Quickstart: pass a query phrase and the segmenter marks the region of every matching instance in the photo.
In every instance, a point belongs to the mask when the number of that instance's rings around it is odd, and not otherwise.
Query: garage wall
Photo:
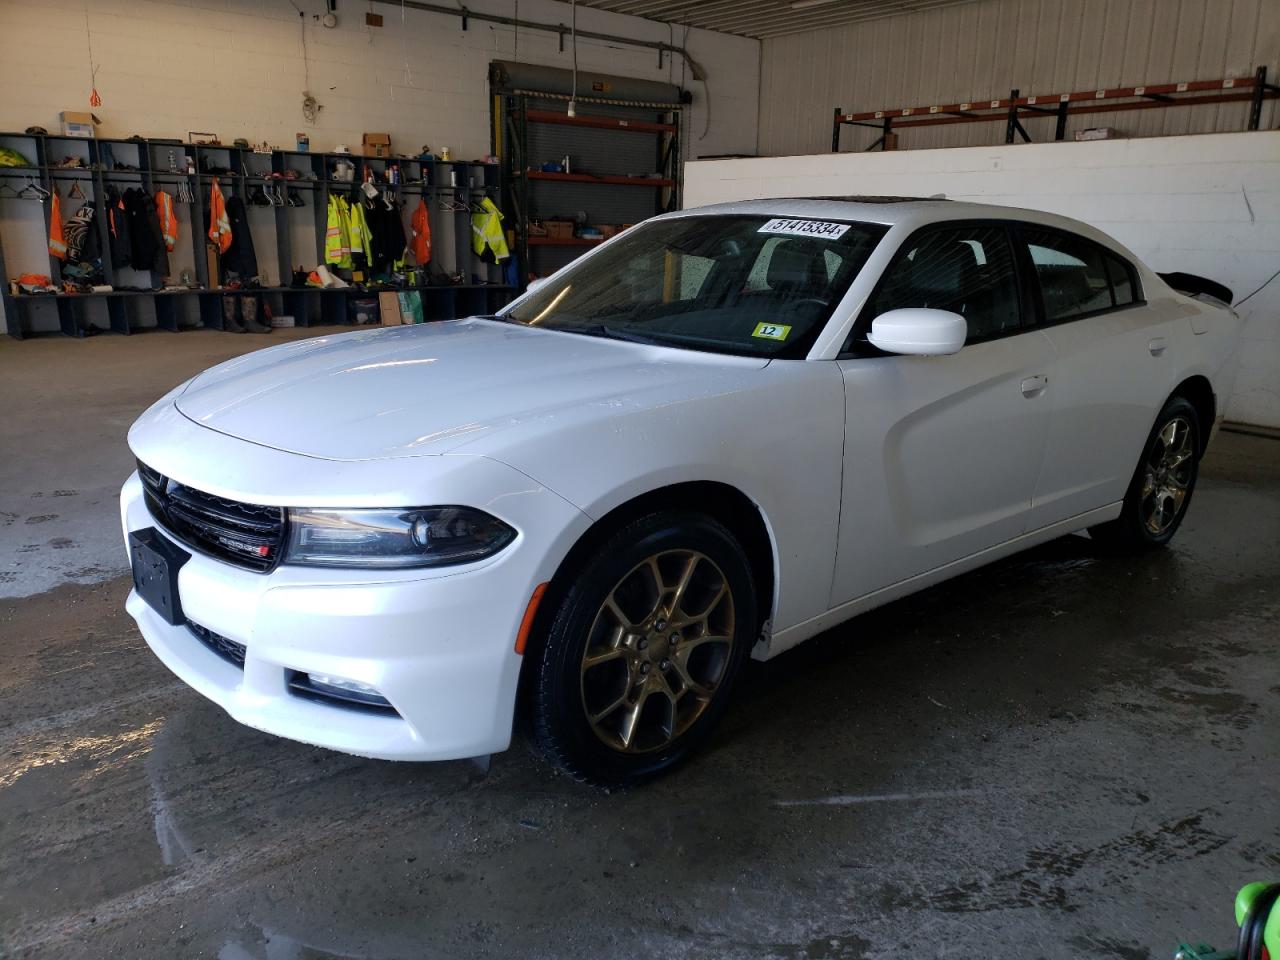
[[[840,153],[796,157],[694,162],[686,167],[687,206],[758,197],[869,194],[926,196],[942,192],[946,197],[1047,210],[1084,220],[1115,236],[1158,272],[1181,270],[1217,279],[1235,290],[1237,301],[1264,284],[1280,264],[1280,131],[1127,140],[1014,145],[884,153]],[[1238,380],[1225,412],[1234,421],[1280,428],[1280,279],[1275,279],[1238,309],[1245,322]]]
[[[42,0],[38,3],[6,3],[0,39],[0,130],[20,130],[35,123],[55,130],[59,110],[88,110],[89,76],[85,27],[87,15],[98,72],[96,84],[102,98],[100,135],[182,137],[192,130],[217,132],[226,143],[238,137],[292,146],[296,130],[311,133],[313,150],[328,150],[337,143],[358,144],[363,131],[389,131],[398,150],[415,152],[422,144],[449,145],[461,157],[477,157],[489,152],[487,69],[491,59],[511,59],[569,69],[573,60],[569,43],[561,53],[555,34],[521,30],[517,42],[513,28],[474,20],[465,32],[458,18],[405,9],[391,5],[339,0],[339,26],[327,30],[310,16],[326,9],[319,0],[80,0]],[[716,112],[704,138],[707,90],[685,76],[685,86],[692,89],[690,150],[705,153],[754,151],[759,46],[754,40],[693,29],[685,45],[706,68]],[[579,39],[579,68],[618,75],[682,83],[682,61],[659,64],[656,51]],[[654,21],[579,8],[578,28],[672,43],[672,32]],[[570,5],[549,0],[520,0],[517,14],[524,20],[569,24]],[[302,123],[301,92],[307,85],[324,106],[314,127]],[[517,11],[515,0],[468,0],[468,9],[510,16]],[[363,15],[371,8],[384,17],[384,28],[366,28]],[[308,57],[303,62],[303,23]]]
[[[555,35],[472,20],[465,32],[458,18],[406,9],[381,3],[373,8],[385,18],[383,29],[365,27],[366,2],[339,0],[339,27],[326,30],[311,15],[325,12],[323,0],[44,0],[4,4],[0,43],[0,131],[19,131],[36,124],[56,132],[60,110],[86,110],[90,84],[86,17],[98,70],[100,136],[188,137],[189,131],[212,131],[228,143],[238,137],[292,147],[297,131],[308,132],[314,152],[340,144],[359,145],[363,131],[390,132],[396,152],[416,153],[423,145],[450,146],[457,158],[477,158],[490,151],[487,70],[491,60],[502,59],[571,68],[571,44],[561,52]],[[579,29],[685,45],[707,72],[706,84],[688,77],[683,59],[658,63],[657,51],[580,38],[578,46],[579,69],[682,84],[693,93],[684,146],[686,155],[755,152],[759,46],[754,40],[701,30],[673,31],[656,22],[580,7],[576,18]],[[28,201],[0,201],[0,224],[9,274],[49,272],[39,205]],[[541,22],[570,23],[569,4],[541,0],[468,0],[467,8]],[[304,122],[300,107],[304,87],[324,105],[314,126]],[[274,248],[258,246],[260,262],[275,265]],[[708,93],[716,109],[708,116]]]
[[[829,151],[833,108],[852,112],[1006,97],[1014,87],[1027,96],[1148,83],[1249,76],[1258,65],[1267,65],[1272,78],[1280,71],[1280,3],[1275,0],[979,0],[971,3],[764,41],[761,60],[760,155],[786,155]],[[1245,130],[1247,103],[1071,116],[1068,131],[1103,125],[1115,126],[1132,137]],[[991,122],[902,130],[900,149],[1003,143],[1004,124]],[[842,149],[864,150],[879,134],[867,128],[845,127]],[[1023,121],[1034,140],[1052,139],[1054,119]],[[1264,109],[1264,130],[1280,122],[1280,109],[1273,100]]]

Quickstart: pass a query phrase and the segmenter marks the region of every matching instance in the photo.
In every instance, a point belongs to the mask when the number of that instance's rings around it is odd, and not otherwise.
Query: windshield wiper
[[[601,337],[635,343],[650,345],[671,345],[663,339],[610,327],[603,324],[595,324],[584,327],[571,327],[559,328],[569,332],[574,332],[592,336]]]

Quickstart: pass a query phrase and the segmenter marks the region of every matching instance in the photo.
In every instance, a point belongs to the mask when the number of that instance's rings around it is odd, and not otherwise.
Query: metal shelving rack
[[[575,117],[567,116],[567,96],[516,89],[495,94],[494,152],[501,158],[506,194],[504,208],[516,239],[515,250],[526,274],[547,275],[603,241],[595,238],[530,236],[530,222],[536,219],[573,217],[580,211],[588,213],[591,223],[634,223],[659,213],[679,208],[681,187],[680,144],[683,113],[680,104],[577,97]],[[544,163],[558,160],[566,153],[572,158],[571,172],[547,172],[540,169]]]
[[[139,322],[137,304],[147,303],[153,308],[156,329],[172,332],[196,328],[182,325],[183,299],[195,298],[198,327],[223,330],[222,295],[229,293],[265,296],[275,312],[294,316],[297,326],[348,323],[348,298],[376,296],[376,290],[299,288],[284,285],[292,275],[290,206],[261,207],[245,202],[248,217],[271,208],[279,285],[248,289],[223,289],[209,273],[204,227],[211,174],[184,172],[188,156],[200,172],[206,159],[231,172],[217,175],[224,194],[238,193],[245,200],[256,184],[277,185],[309,195],[314,219],[315,263],[323,263],[327,205],[331,192],[350,192],[371,171],[385,183],[388,164],[399,164],[403,183],[394,189],[407,200],[421,193],[429,198],[435,270],[418,269],[425,319],[438,320],[494,311],[510,300],[514,290],[501,281],[500,267],[482,262],[471,250],[470,212],[445,210],[437,201],[448,197],[462,205],[486,195],[498,199],[502,191],[500,168],[495,164],[464,161],[441,161],[278,150],[267,153],[232,146],[180,143],[169,140],[90,138],[0,132],[0,142],[35,160],[31,167],[0,167],[0,181],[32,179],[49,191],[77,179],[91,194],[84,202],[94,205],[106,283],[116,287],[122,279],[110,263],[105,199],[107,185],[138,186],[149,192],[186,181],[193,195],[181,243],[190,243],[197,288],[156,288],[164,279],[140,272],[150,289],[90,293],[14,294],[10,292],[2,242],[0,246],[0,276],[6,281],[1,292],[9,335],[20,340],[32,335],[32,315],[42,302],[54,303],[60,334],[84,337],[87,306],[104,304],[110,331],[126,335],[147,328]],[[338,161],[349,161],[356,167],[352,181],[334,179],[330,173]],[[60,167],[53,158],[64,154],[81,157],[84,167]],[[54,285],[61,286],[61,262],[49,255],[49,275]],[[430,283],[430,276],[462,275],[463,283]],[[44,243],[50,227],[50,204],[43,203]],[[272,179],[291,169],[300,173],[298,180]],[[112,163],[125,163],[137,169],[114,169]],[[171,152],[177,171],[169,169]]]
[[[1021,121],[1033,117],[1056,117],[1055,141],[1065,140],[1067,118],[1071,115],[1165,108],[1203,104],[1250,102],[1247,130],[1259,130],[1263,101],[1280,97],[1280,85],[1268,83],[1266,66],[1259,66],[1252,77],[1154,84],[1056,94],[1024,96],[1015,88],[1007,98],[915,107],[895,108],[858,113],[845,113],[838,107],[834,109],[832,152],[840,152],[840,133],[844,126],[872,127],[882,133],[866,150],[884,149],[888,136],[902,129],[964,123],[1005,121],[1005,143],[1014,143],[1019,136],[1025,142],[1032,140]]]

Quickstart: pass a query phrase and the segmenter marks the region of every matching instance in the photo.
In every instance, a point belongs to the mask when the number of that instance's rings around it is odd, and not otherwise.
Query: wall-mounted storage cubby
[[[497,203],[501,195],[500,166],[481,162],[372,157],[279,150],[268,153],[230,146],[138,139],[93,139],[0,132],[0,145],[22,153],[30,165],[0,167],[0,274],[5,280],[2,297],[8,334],[18,339],[47,332],[80,337],[93,329],[127,334],[150,328],[175,332],[198,327],[223,329],[222,295],[232,293],[262,295],[275,314],[292,316],[296,325],[349,323],[348,299],[373,295],[373,289],[292,287],[294,269],[310,270],[323,261],[329,195],[352,192],[370,175],[382,186],[395,165],[401,182],[394,186],[406,230],[420,198],[426,202],[433,241],[431,264],[416,267],[413,286],[375,288],[420,290],[427,321],[494,312],[514,296],[498,264],[484,263],[471,247],[471,206],[487,196]],[[103,256],[103,281],[109,292],[17,293],[8,281],[24,272],[44,274],[61,290],[64,265],[47,251],[52,205],[28,185],[61,192],[64,221],[83,203],[92,205],[100,249],[110,249],[105,203],[108,187],[189,194],[191,200],[174,203],[180,230],[167,278],[145,271],[112,267],[110,256]],[[210,167],[224,171],[217,176],[223,195],[243,198],[263,284],[260,288],[227,290],[211,272],[206,250],[206,221],[212,178]],[[260,207],[248,200],[259,187],[286,201]],[[350,164],[351,180],[334,175]],[[177,286],[183,273],[188,273],[192,286]],[[70,199],[74,187],[84,199]]]

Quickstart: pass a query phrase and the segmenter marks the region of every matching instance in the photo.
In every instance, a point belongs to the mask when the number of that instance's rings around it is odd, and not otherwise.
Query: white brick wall
[[[476,158],[490,151],[487,65],[500,58],[569,69],[572,63],[569,43],[561,54],[555,34],[520,30],[472,19],[466,32],[457,18],[406,9],[403,24],[398,8],[378,3],[385,27],[365,28],[366,2],[339,0],[339,27],[326,30],[311,16],[325,11],[320,0],[296,0],[307,16],[301,19],[290,0],[93,0],[42,0],[38,3],[6,3],[0,36],[0,130],[18,131],[35,124],[56,131],[61,110],[87,110],[90,85],[85,26],[87,15],[96,62],[102,136],[187,137],[188,131],[213,131],[226,143],[238,137],[292,147],[297,131],[309,132],[313,151],[325,151],[340,143],[357,146],[364,131],[390,132],[397,152],[416,153],[422,145],[449,146],[457,157]],[[660,70],[656,51],[584,39],[578,43],[579,69],[682,84],[694,94],[686,126],[685,155],[755,152],[760,47],[755,41],[704,31],[685,29],[584,8],[578,10],[579,29],[685,45],[708,73],[708,85],[697,82],[668,57]],[[0,222],[9,274],[48,270],[40,228],[30,230],[31,209],[0,201]],[[552,0],[519,0],[518,13],[523,20],[569,24],[570,5]],[[300,106],[307,74],[310,90],[324,106],[314,127],[304,123]],[[513,16],[516,0],[467,0],[469,9]],[[259,248],[259,259],[275,273],[272,251]],[[307,61],[303,64],[300,21],[305,24]]]
[[[759,197],[865,194],[928,196],[940,192],[951,198],[1046,210],[1085,220],[1116,237],[1158,272],[1183,271],[1213,278],[1233,288],[1238,299],[1261,286],[1280,264],[1280,131],[1084,142],[1028,144],[892,152],[824,154],[797,157],[695,162],[686,167],[685,206]],[[1245,325],[1239,376],[1225,411],[1229,419],[1280,428],[1280,282],[1278,278],[1239,309]]]
[[[341,0],[338,27],[326,30],[309,15],[324,11],[322,2],[304,0],[307,65],[303,65],[300,18],[289,0],[96,0],[86,8],[82,0],[43,0],[39,3],[7,4],[0,39],[0,130],[20,130],[35,123],[54,130],[59,111],[88,109],[89,73],[84,25],[87,15],[99,70],[96,85],[102,97],[102,136],[180,136],[191,130],[213,130],[227,142],[239,136],[291,146],[295,132],[306,129],[316,150],[360,142],[362,131],[387,131],[401,150],[448,145],[463,157],[478,157],[489,150],[487,71],[490,60],[516,58],[514,29],[473,19],[465,32],[457,18],[406,9],[403,28],[395,6],[376,4],[386,26],[368,29],[363,23],[368,4]],[[693,29],[685,45],[707,70],[714,114],[707,126],[707,88],[685,75],[685,86],[693,90],[686,155],[755,151],[758,68],[757,42]],[[579,68],[639,78],[682,82],[681,61],[658,68],[656,51],[580,39]],[[666,24],[582,8],[578,12],[579,28],[655,41],[673,40]],[[555,34],[520,31],[518,57],[521,61],[570,68],[571,51],[559,52]],[[569,5],[551,0],[521,0],[519,16],[531,21],[569,23]],[[304,125],[299,104],[307,73],[311,91],[325,105],[314,127]],[[516,0],[475,0],[470,9],[512,16]],[[682,42],[684,28],[674,28],[675,43]]]

